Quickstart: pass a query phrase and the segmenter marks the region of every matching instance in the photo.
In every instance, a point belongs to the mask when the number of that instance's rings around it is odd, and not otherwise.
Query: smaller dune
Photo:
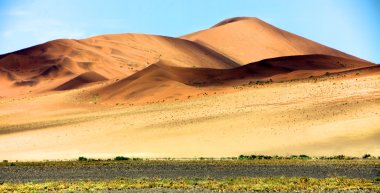
[[[169,98],[180,95],[188,95],[199,87],[218,86],[221,88],[228,88],[228,86],[241,85],[253,81],[282,81],[307,78],[311,76],[321,76],[321,75],[345,71],[373,66],[373,64],[344,58],[324,55],[302,55],[298,56],[291,56],[268,59],[231,69],[192,68],[180,67],[174,65],[169,61],[160,61],[132,75],[97,90],[94,92],[101,95],[104,100],[117,99],[125,100],[147,98],[152,97],[148,100],[156,100],[152,95],[160,95],[160,97]]]
[[[82,74],[74,78],[55,88],[54,90],[66,90],[75,89],[83,86],[90,83],[107,80],[106,78],[100,75],[95,72],[90,71]]]

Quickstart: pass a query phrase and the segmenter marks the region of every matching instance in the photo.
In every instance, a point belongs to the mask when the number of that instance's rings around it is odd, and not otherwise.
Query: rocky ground
[[[75,181],[82,180],[103,180],[127,178],[150,178],[154,177],[163,178],[205,178],[209,177],[217,179],[239,177],[275,177],[279,176],[292,177],[311,177],[315,178],[338,177],[373,179],[380,176],[380,165],[375,162],[366,164],[359,164],[355,163],[349,164],[335,164],[317,163],[307,164],[303,163],[295,164],[282,163],[274,164],[258,164],[254,161],[251,165],[249,162],[241,163],[237,162],[233,163],[217,162],[169,162],[139,162],[123,162],[91,164],[57,165],[38,165],[32,166],[18,165],[14,166],[6,165],[0,166],[0,182],[39,182],[57,180],[71,180]]]

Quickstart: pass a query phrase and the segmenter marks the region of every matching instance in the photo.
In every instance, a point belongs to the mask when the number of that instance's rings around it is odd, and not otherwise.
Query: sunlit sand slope
[[[335,155],[340,154],[360,156],[365,153],[380,155],[380,76],[378,67],[370,67],[369,69],[297,81],[251,86],[240,86],[234,91],[212,95],[215,90],[200,88],[209,95],[183,100],[131,106],[117,106],[104,108],[105,103],[90,104],[74,97],[87,89],[81,89],[30,98],[15,100],[1,100],[1,108],[6,110],[0,112],[0,158],[10,160],[41,159],[60,159],[75,158],[79,156],[96,157],[110,157],[118,155],[146,157],[156,157],[235,156],[241,154],[275,154],[284,155],[297,154],[322,155]]]
[[[243,17],[238,17],[225,20],[219,23],[211,28],[183,36],[181,38],[193,41],[203,45],[221,53],[239,63],[244,64],[257,61],[264,59],[285,56],[297,55],[320,54],[335,56],[363,61],[363,60],[307,39],[278,28],[267,23],[257,18]]]

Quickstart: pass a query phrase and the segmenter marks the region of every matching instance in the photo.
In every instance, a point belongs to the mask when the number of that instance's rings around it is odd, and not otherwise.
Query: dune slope
[[[268,81],[272,82],[306,78],[313,76],[321,76],[327,73],[340,72],[372,66],[372,64],[364,62],[331,56],[323,55],[303,55],[299,56],[293,56],[268,59],[231,69],[190,68],[170,66],[170,62],[161,61],[146,68],[132,75],[94,91],[95,95],[99,95],[105,100],[111,101],[122,100],[135,101],[144,98],[148,101],[160,100],[164,99],[173,98],[183,95],[189,96],[199,87],[207,87],[211,86],[224,88],[223,87],[237,86],[257,81]]]
[[[321,54],[334,56],[363,61],[363,60],[318,43],[288,32],[271,25],[257,18],[239,17],[225,20],[208,29],[182,36],[179,38],[190,40],[196,42],[219,52],[237,62],[243,65],[248,63],[270,58],[285,56],[298,55]]]
[[[0,68],[2,76],[7,76],[9,81],[14,82],[13,87],[8,87],[9,90],[20,90],[14,94],[20,94],[26,88],[18,88],[14,86],[31,86],[26,93],[30,94],[29,90],[42,92],[49,91],[79,75],[90,71],[98,74],[108,79],[114,79],[130,75],[160,60],[165,60],[170,61],[172,65],[186,67],[232,68],[238,65],[220,54],[203,46],[193,42],[185,40],[167,37],[141,34],[119,34],[117,35],[104,35],[81,40],[72,40],[68,39],[60,40],[56,40],[0,56]],[[60,79],[54,84],[47,84],[47,82],[51,82],[56,79]]]

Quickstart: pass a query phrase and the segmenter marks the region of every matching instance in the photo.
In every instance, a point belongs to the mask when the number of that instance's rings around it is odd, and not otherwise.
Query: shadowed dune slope
[[[104,81],[107,80],[106,78],[94,72],[86,72],[74,78],[55,88],[55,90],[68,90],[78,88],[86,84],[100,81]]]
[[[88,71],[93,71],[108,78],[114,78],[120,76],[131,74],[161,60],[167,60],[178,66],[187,67],[232,68],[238,65],[212,50],[190,41],[175,38],[160,36],[140,34],[116,34],[112,35],[103,35],[81,40],[64,39],[56,40],[0,56],[0,68],[14,73],[17,77],[27,79],[27,78],[43,76],[56,71],[64,69],[78,75]]]
[[[264,60],[236,68],[232,69],[189,68],[180,67],[176,67],[165,61],[161,61],[148,67],[147,68],[132,75],[95,91],[96,93],[101,95],[103,99],[129,99],[150,96],[150,93],[161,93],[165,92],[166,97],[184,94],[192,87],[217,86],[222,86],[247,83],[247,79],[252,80],[263,80],[267,81],[273,78],[272,81],[281,80],[289,80],[293,79],[306,78],[312,75],[322,75],[327,72],[338,72],[373,66],[372,64],[364,62],[331,56],[323,55],[304,55],[300,56],[295,56],[276,58]],[[280,75],[283,75],[287,78],[275,78]],[[301,71],[304,73],[296,73]],[[169,87],[173,88],[168,90]]]
[[[270,58],[285,56],[319,54],[329,55],[356,60],[365,61],[358,58],[320,44],[302,37],[296,35],[275,27],[263,21],[256,18],[242,17],[238,17],[225,20],[208,29],[183,36],[181,38],[193,41],[201,44],[219,52],[239,63],[244,64]]]
[[[160,60],[165,60],[170,61],[172,65],[188,67],[229,68],[240,66],[218,53],[208,48],[193,42],[185,40],[167,37],[141,34],[118,34],[116,35],[103,35],[81,40],[76,40],[66,39],[56,40],[0,56],[0,76],[2,81],[13,82],[15,86],[28,86],[28,91],[38,90],[40,92],[49,91],[56,87],[52,86],[46,86],[47,82],[53,81],[57,80],[55,85],[63,85],[67,81],[86,72],[93,72],[107,79],[113,79],[125,77],[145,68],[151,64],[155,63]],[[22,89],[11,87],[8,89],[18,89],[18,94],[23,92]]]

